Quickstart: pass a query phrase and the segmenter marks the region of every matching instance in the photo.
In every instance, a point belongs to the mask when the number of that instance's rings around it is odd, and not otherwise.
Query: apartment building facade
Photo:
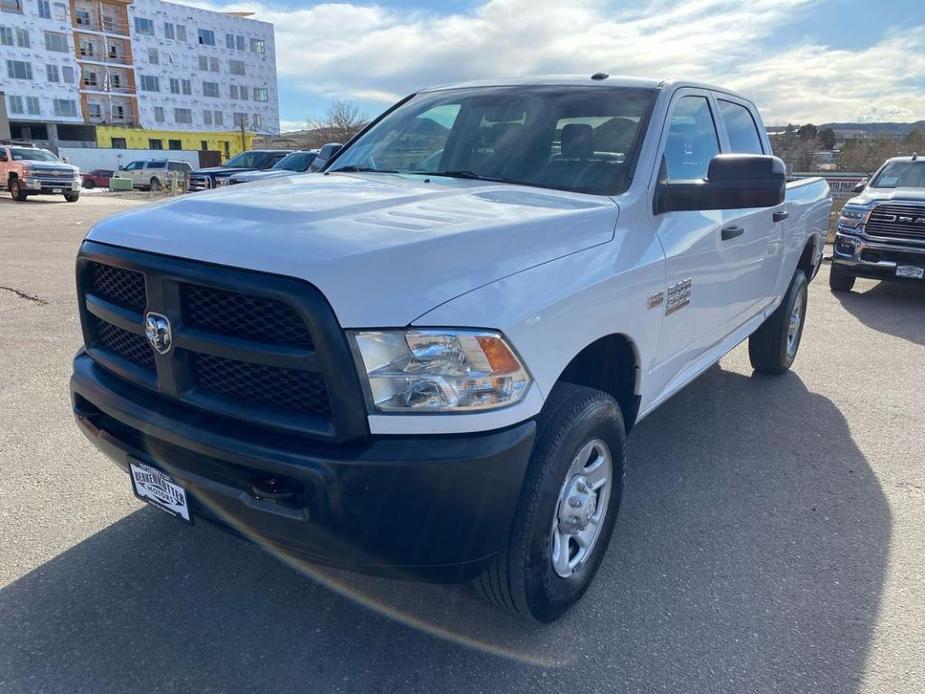
[[[273,26],[242,13],[221,13],[155,0],[0,0],[0,91],[4,92],[13,137],[52,144],[90,142],[102,147],[141,147],[155,149],[224,149],[229,154],[229,142],[245,145],[237,135],[244,129],[247,133],[276,134],[280,130]]]

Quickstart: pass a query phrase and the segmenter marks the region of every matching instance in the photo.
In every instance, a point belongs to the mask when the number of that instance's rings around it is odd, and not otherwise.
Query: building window
[[[178,78],[169,78],[169,84],[170,92],[173,94],[180,94],[180,82]]]
[[[4,26],[0,26],[0,46],[13,46],[13,33],[11,28]]]
[[[191,81],[186,79],[181,81],[182,90],[182,94],[187,95],[192,95],[191,85]]]
[[[259,88],[255,87],[253,93],[254,101],[263,102],[268,102],[268,88]]]
[[[23,114],[24,112],[22,97],[18,96],[11,95],[8,97],[9,111],[12,114]]]
[[[91,41],[82,38],[79,42],[79,49],[81,56],[93,56],[95,52],[94,45]]]
[[[49,19],[51,18],[50,5],[48,0],[38,0],[37,4],[38,8],[38,13],[41,18]]]
[[[126,149],[126,139],[124,138],[113,137],[111,140],[111,147],[114,149]]]
[[[217,98],[220,96],[219,85],[217,82],[205,82],[205,80],[202,84],[203,94],[204,97],[210,97]]]
[[[114,89],[119,89],[122,87],[122,83],[121,78],[119,74],[112,74],[109,76],[110,86]]]
[[[198,29],[198,41],[200,45],[215,46],[215,36],[213,31],[202,29]]]
[[[236,50],[243,51],[245,50],[245,37],[242,35],[237,35],[235,38],[235,46]]]
[[[183,42],[187,41],[186,27],[181,25],[175,25],[176,35],[176,39]]]
[[[226,48],[233,50],[235,47],[235,38],[233,34],[226,34]]]
[[[41,111],[40,107],[39,98],[34,96],[28,96],[26,100],[27,113],[31,115],[40,115]]]
[[[119,48],[114,44],[109,44],[109,55],[110,59],[113,59],[121,62],[121,57],[119,54]]]
[[[223,111],[214,111],[213,115],[214,117],[214,126],[223,126]]]
[[[164,32],[165,38],[170,39],[175,39],[174,24],[165,21],[164,28]]]
[[[16,28],[16,38],[17,46],[23,48],[30,48],[30,38],[28,30],[21,28]]]
[[[159,64],[159,57],[158,50],[152,47],[148,49],[148,60],[150,64]]]
[[[204,110],[203,113],[203,121],[204,125],[212,125],[212,110]]]
[[[56,116],[67,117],[77,117],[77,112],[76,101],[67,99],[54,99],[54,112]]]
[[[56,83],[60,82],[60,76],[58,66],[51,64],[46,64],[46,73],[47,81]]]
[[[248,100],[249,97],[248,92],[248,87],[244,85],[240,86],[240,98],[243,102],[244,101]]]
[[[165,121],[165,117],[164,108],[160,106],[154,106],[154,118],[155,122],[159,123],[163,123]]]
[[[208,56],[199,55],[198,58],[198,69],[201,71],[208,71]]]
[[[243,61],[235,60],[229,60],[229,69],[231,75],[245,76],[245,64]]]
[[[134,22],[135,32],[138,34],[154,36],[154,24],[152,20],[144,17],[135,17]]]
[[[30,63],[24,61],[6,60],[7,70],[7,74],[10,79],[15,79],[32,80],[33,78],[32,67]]]
[[[73,85],[75,80],[74,68],[70,66],[62,66],[61,68],[62,82],[65,84]]]
[[[66,21],[68,17],[68,9],[66,4],[57,2],[53,4],[54,10],[54,18],[59,21]]]
[[[262,118],[261,114],[253,114],[252,119],[252,124],[254,128],[259,128],[262,124]]]
[[[0,0],[0,8],[5,12],[11,12],[22,13],[22,0]]]
[[[223,147],[224,152],[224,156],[226,159],[230,157],[230,149],[229,142],[227,141],[222,141],[221,144]]]
[[[86,26],[90,26],[90,15],[88,11],[84,9],[77,9],[74,14],[75,20],[78,25]]]
[[[220,65],[218,57],[209,57],[209,70],[216,73],[220,71]]]
[[[168,149],[173,150],[182,150],[182,144],[181,140],[175,139],[168,139]]]
[[[88,114],[90,118],[102,118],[102,109],[100,104],[96,103],[88,103]]]
[[[233,123],[236,127],[245,126],[247,125],[247,113],[237,113],[233,113]]]
[[[239,99],[239,89],[237,85],[232,84],[229,88],[229,94],[231,99],[235,100]]]
[[[185,108],[174,108],[175,123],[190,124],[192,123],[192,113],[191,109]]]
[[[141,91],[159,92],[159,79],[157,76],[149,75],[141,75],[141,82],[140,80]]]
[[[115,23],[113,17],[109,15],[104,14],[102,17],[102,24],[104,31],[111,32],[115,32]],[[119,33],[123,33],[120,29]]]
[[[151,150],[163,150],[163,143],[161,139],[149,138],[148,143],[148,148]]]
[[[261,39],[251,38],[250,41],[250,46],[251,52],[262,54],[265,54],[266,50],[265,41]]]
[[[208,143],[206,140],[202,140],[200,144],[201,144],[201,150],[205,151],[208,150]]]
[[[83,82],[84,86],[90,86],[94,87],[98,86],[98,76],[96,72],[88,72],[83,74]]]
[[[62,33],[60,33],[45,31],[44,34],[45,46],[48,51],[67,53],[69,50],[66,35]]]

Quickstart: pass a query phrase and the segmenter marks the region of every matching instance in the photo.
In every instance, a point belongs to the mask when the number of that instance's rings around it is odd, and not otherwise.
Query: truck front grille
[[[323,438],[349,438],[366,429],[363,397],[346,341],[328,304],[316,289],[301,281],[110,248],[86,241],[78,259],[78,285],[85,342],[90,357],[123,378],[159,392],[166,399],[216,415],[281,428]],[[145,310],[166,316],[171,323],[172,345],[165,355],[156,353],[144,333]],[[337,397],[332,397],[331,383],[337,387]],[[116,254],[112,259],[100,254]]]
[[[189,179],[188,191],[193,192],[212,189],[212,179],[206,175],[191,175]]]
[[[887,240],[892,239],[925,242],[925,205],[891,203],[879,205],[873,210],[865,227],[865,233],[869,236]]]

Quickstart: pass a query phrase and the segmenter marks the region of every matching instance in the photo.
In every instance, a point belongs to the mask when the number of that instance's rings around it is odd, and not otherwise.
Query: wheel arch
[[[814,234],[806,241],[797,265],[797,269],[803,270],[808,280],[812,280],[819,268],[815,261],[817,254],[817,241]]]
[[[640,364],[638,349],[633,340],[623,333],[613,333],[597,339],[583,348],[580,352],[573,357],[559,375],[557,382],[565,382],[597,389],[610,394],[617,402],[621,409],[627,433],[633,428],[638,415],[640,400],[639,392]]]

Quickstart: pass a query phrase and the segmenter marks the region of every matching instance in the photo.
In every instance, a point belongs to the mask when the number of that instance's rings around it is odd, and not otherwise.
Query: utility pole
[[[246,138],[245,123],[245,118],[240,119],[241,137],[241,142],[242,152],[247,150]]]

